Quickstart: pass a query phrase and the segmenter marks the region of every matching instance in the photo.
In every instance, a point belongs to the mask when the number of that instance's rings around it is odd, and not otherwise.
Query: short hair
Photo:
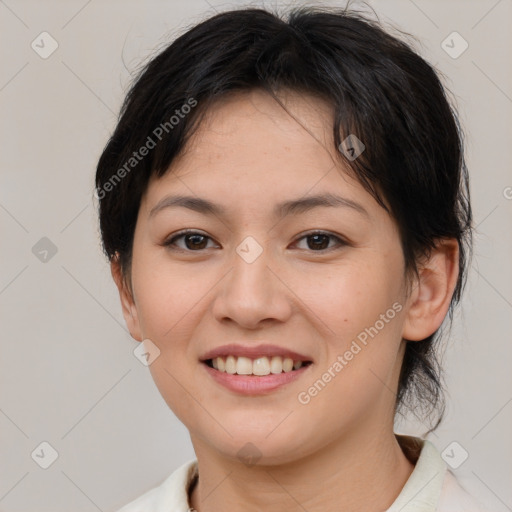
[[[118,258],[124,275],[129,275],[135,226],[142,197],[152,176],[162,177],[183,149],[210,106],[217,100],[231,93],[256,89],[267,91],[278,102],[276,92],[285,90],[321,98],[331,106],[334,116],[332,144],[337,149],[347,136],[354,135],[364,144],[366,150],[357,158],[348,158],[342,150],[337,152],[346,169],[396,221],[405,262],[405,273],[418,272],[417,264],[442,238],[455,238],[459,245],[459,274],[449,308],[449,319],[453,320],[453,307],[459,301],[466,280],[467,262],[472,246],[472,221],[467,170],[464,159],[462,129],[437,72],[405,42],[384,30],[378,23],[354,11],[323,8],[301,7],[280,15],[262,9],[246,8],[217,14],[189,29],[150,60],[138,74],[124,100],[117,125],[98,162],[96,177],[96,196],[99,200],[99,219],[104,251],[109,259]],[[440,329],[422,341],[407,341],[398,386],[395,413],[408,406],[427,414],[437,412],[439,425],[444,409],[441,370],[436,352],[440,333]],[[135,158],[135,152],[147,147],[144,158]]]

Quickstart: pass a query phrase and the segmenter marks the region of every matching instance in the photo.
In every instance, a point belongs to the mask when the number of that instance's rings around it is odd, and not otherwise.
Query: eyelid
[[[336,246],[318,250],[303,249],[307,252],[323,254],[351,244],[347,239],[341,236],[325,230],[314,229],[300,234],[296,239],[294,243],[297,243],[307,237],[315,235],[325,235],[337,241]],[[209,240],[215,241],[214,239],[205,233],[193,228],[186,228],[171,235],[160,245],[170,248],[173,250],[191,253],[195,252],[199,253],[204,251],[206,249],[201,249],[196,251],[182,248],[175,245],[176,240],[188,234],[197,234],[205,237]]]
[[[318,254],[326,253],[332,250],[334,250],[340,247],[350,245],[349,241],[340,235],[335,234],[329,231],[319,230],[314,229],[309,231],[302,233],[298,236],[295,243],[296,243],[309,236],[318,235],[324,235],[336,240],[337,244],[333,247],[321,250],[313,251],[315,250],[306,250],[311,253],[320,253]]]
[[[167,237],[161,245],[166,247],[170,247],[174,250],[182,251],[187,252],[201,252],[205,250],[203,249],[198,251],[194,251],[175,246],[174,243],[176,240],[188,234],[195,234],[203,236],[209,240],[213,240],[213,238],[197,229],[191,228],[187,228],[174,233]]]

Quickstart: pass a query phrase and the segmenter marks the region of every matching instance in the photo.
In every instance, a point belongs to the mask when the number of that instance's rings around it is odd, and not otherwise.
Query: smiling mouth
[[[275,356],[269,357],[265,356],[253,359],[242,356],[238,357],[230,355],[226,357],[217,357],[201,361],[206,365],[222,373],[237,375],[256,377],[280,374],[293,372],[312,363],[311,361],[294,360],[288,357]]]

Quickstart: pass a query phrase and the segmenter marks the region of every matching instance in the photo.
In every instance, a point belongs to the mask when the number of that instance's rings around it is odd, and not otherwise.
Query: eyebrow
[[[367,211],[361,204],[346,198],[330,193],[325,193],[286,201],[279,203],[274,207],[273,213],[275,217],[282,218],[292,214],[302,214],[318,207],[345,207],[350,208],[367,217],[370,217]],[[205,199],[191,196],[176,195],[174,196],[166,196],[155,205],[151,210],[149,214],[150,218],[162,210],[167,208],[180,207],[186,208],[202,214],[221,216],[225,215],[226,211],[224,207]]]

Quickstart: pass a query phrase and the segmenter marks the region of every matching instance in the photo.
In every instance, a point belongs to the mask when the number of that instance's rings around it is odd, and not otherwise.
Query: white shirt
[[[460,486],[455,477],[448,469],[440,454],[434,445],[428,441],[409,436],[396,435],[398,441],[409,459],[416,460],[415,467],[399,495],[386,512],[483,512],[482,506]],[[177,469],[158,486],[148,491],[123,507],[117,512],[186,512],[193,510],[188,501],[188,491],[191,484],[198,476],[197,460],[193,459],[185,463]]]

